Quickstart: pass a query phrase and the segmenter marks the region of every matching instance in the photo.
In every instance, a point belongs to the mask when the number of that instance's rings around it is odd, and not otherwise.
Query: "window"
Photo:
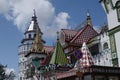
[[[112,0],[104,0],[104,5],[107,13],[109,13],[110,10],[113,9],[113,5]]]
[[[117,9],[118,20],[120,23],[120,7],[118,8]]]
[[[108,42],[104,43],[103,47],[104,51],[106,49],[108,49],[108,44],[106,43]]]
[[[116,5],[117,14],[118,20],[120,23],[120,1],[117,1],[115,7]]]
[[[36,36],[36,34],[34,34],[34,39]]]
[[[29,34],[29,38],[31,38],[31,34]]]
[[[104,0],[104,5],[107,13],[109,13],[109,7],[108,9],[109,1],[110,0]]]

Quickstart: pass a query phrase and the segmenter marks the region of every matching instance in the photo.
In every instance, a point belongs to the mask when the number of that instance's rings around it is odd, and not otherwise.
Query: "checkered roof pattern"
[[[83,54],[82,58],[80,60],[83,68],[84,67],[88,67],[89,66],[94,65],[93,59],[91,54],[87,46],[86,47],[86,43],[84,42],[82,47],[81,50]]]

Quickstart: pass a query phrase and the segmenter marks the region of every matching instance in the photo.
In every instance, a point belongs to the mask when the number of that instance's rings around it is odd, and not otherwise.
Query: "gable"
[[[87,42],[86,43],[91,39],[98,35],[98,33],[93,29],[94,28],[88,25],[86,25],[82,31],[78,32],[74,38],[69,42],[71,43],[78,44],[82,44],[83,42]]]

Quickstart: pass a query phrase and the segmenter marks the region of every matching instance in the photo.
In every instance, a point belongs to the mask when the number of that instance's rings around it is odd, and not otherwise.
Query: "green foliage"
[[[5,69],[6,67],[1,64],[0,65],[0,80],[2,80],[6,79]]]

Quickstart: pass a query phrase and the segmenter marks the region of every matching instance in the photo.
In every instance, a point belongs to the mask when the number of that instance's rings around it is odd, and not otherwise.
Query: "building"
[[[71,64],[72,63],[74,64],[76,60],[74,56],[74,51],[80,48],[81,48],[81,47],[84,41],[85,42],[86,42],[91,52],[93,57],[94,57],[94,61],[96,65],[112,66],[111,56],[110,45],[108,33],[108,26],[105,24],[99,32],[96,30],[95,29],[92,24],[92,21],[89,13],[87,13],[87,17],[85,22],[83,26],[83,23],[81,28],[81,26],[78,26],[75,30],[67,29],[61,29],[60,34],[60,41],[63,47],[65,52],[71,60]]]
[[[118,0],[100,0],[100,2],[106,13],[108,22],[108,32],[110,40],[110,47],[111,51],[112,59],[113,66],[119,66],[120,68],[120,48],[119,50],[120,44],[119,46],[120,37],[119,39],[120,33],[120,1]]]
[[[42,38],[43,33],[41,31],[37,22],[37,18],[35,13],[35,11],[33,17],[32,15],[32,20],[29,27],[28,28],[25,33],[25,38],[21,41],[21,45],[19,47],[19,55],[18,53],[19,59],[19,80],[34,80],[32,79],[39,80],[81,80],[79,79],[88,80],[115,80],[119,80],[120,70],[119,65],[120,67],[120,52],[119,47],[120,47],[119,43],[120,39],[119,37],[120,33],[120,1],[118,0],[99,0],[102,5],[107,15],[108,21],[108,25],[104,24],[102,28],[98,31],[93,27],[91,17],[89,13],[87,13],[87,17],[85,22],[80,25],[75,29],[61,29],[60,32],[59,37],[58,35],[57,40],[55,48],[51,46],[46,46],[44,45],[45,41]],[[85,41],[87,46],[84,48],[80,48]],[[85,49],[87,51],[85,55],[85,58],[79,54],[83,54]],[[89,64],[87,67],[83,66],[84,63],[84,65]],[[79,61],[83,63],[80,64]],[[79,52],[83,50],[83,52]]]
[[[26,57],[24,56],[29,53],[32,46],[34,42],[34,40],[36,36],[37,29],[39,29],[39,34],[41,41],[42,46],[43,44],[42,48],[43,46],[45,50],[45,52],[47,55],[50,55],[46,57],[49,57],[51,54],[52,52],[53,54],[53,51],[54,47],[52,46],[45,46],[44,44],[45,42],[42,38],[43,33],[41,31],[38,24],[36,14],[34,10],[34,13],[32,17],[32,19],[30,23],[30,24],[26,30],[24,34],[24,38],[22,39],[21,44],[18,48],[18,56],[19,60],[18,65],[19,69],[18,74],[18,79],[21,80],[26,80],[25,74],[27,69],[26,64],[27,66],[27,61],[28,61]],[[48,59],[49,61],[49,58]]]

